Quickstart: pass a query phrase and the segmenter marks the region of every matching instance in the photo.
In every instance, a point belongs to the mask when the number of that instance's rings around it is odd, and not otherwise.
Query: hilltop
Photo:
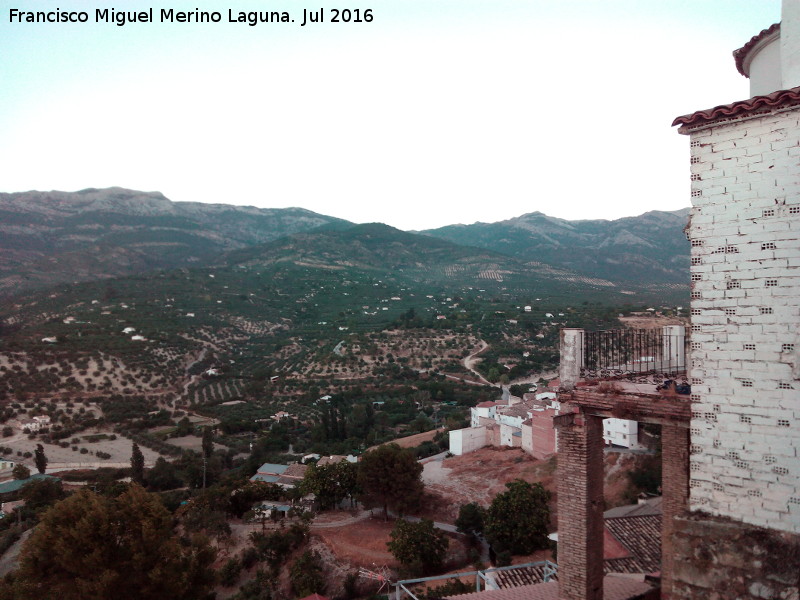
[[[118,188],[88,189],[73,193],[34,191],[0,195],[0,295],[13,294],[23,290],[178,267],[200,265],[230,250],[273,240],[286,235],[325,226],[347,225],[346,221],[314,213],[300,208],[272,209],[188,202],[172,202],[157,192],[142,192]]]
[[[477,223],[470,225],[455,225],[424,231],[426,235],[488,249],[524,260],[532,260],[576,272],[585,276],[607,279],[618,284],[671,283],[686,285],[689,262],[689,244],[683,232],[688,222],[689,208],[676,211],[650,211],[639,216],[612,220],[587,220],[569,221],[548,216],[540,212],[529,213],[513,219],[492,223]]]

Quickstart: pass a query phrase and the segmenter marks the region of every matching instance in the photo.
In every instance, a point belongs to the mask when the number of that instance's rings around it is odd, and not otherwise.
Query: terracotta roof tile
[[[660,571],[661,563],[661,534],[662,520],[661,515],[640,515],[605,519],[606,529],[624,546],[630,551],[631,559],[635,559],[635,563],[626,557],[620,557],[604,561],[604,566],[607,573],[616,572],[615,561],[623,561],[618,564],[625,565],[620,572],[652,573]]]
[[[776,91],[768,95],[758,96],[749,99],[696,112],[678,117],[673,121],[672,126],[679,125],[683,126],[679,131],[683,133],[691,129],[721,121],[732,120],[763,113],[768,113],[780,108],[786,108],[791,106],[800,105],[800,86],[786,90]]]
[[[486,591],[448,597],[456,600],[559,600],[558,582],[552,582],[520,586],[515,588]],[[639,580],[617,575],[606,575],[603,582],[604,590],[603,600],[628,600],[637,597],[653,589],[650,585]]]
[[[740,74],[749,77],[748,73],[744,72],[744,62],[749,52],[765,38],[780,29],[780,23],[775,23],[768,28],[763,30],[758,34],[754,36],[743,46],[733,52],[736,67]]]

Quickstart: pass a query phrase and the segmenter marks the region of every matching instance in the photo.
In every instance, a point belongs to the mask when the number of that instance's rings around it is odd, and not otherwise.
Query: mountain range
[[[536,281],[546,285],[548,281],[625,294],[676,298],[688,295],[689,244],[682,232],[688,218],[688,209],[672,212],[652,211],[637,217],[614,220],[566,221],[535,212],[501,222],[450,226],[416,233],[403,232],[381,224],[355,225],[347,221],[298,208],[274,209],[170,201],[161,194],[111,188],[64,192],[26,192],[0,195],[0,295],[7,296],[59,284],[125,276],[175,268],[234,264],[291,262],[300,266],[330,269],[358,268],[394,274],[406,273],[429,279],[442,276],[500,280],[522,276],[518,283]]]

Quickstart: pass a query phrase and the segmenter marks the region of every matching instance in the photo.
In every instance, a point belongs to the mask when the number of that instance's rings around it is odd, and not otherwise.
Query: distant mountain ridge
[[[26,192],[0,195],[0,293],[4,295],[35,287],[193,265],[212,260],[225,251],[266,242],[294,233],[313,230],[318,227],[350,225],[347,221],[315,213],[301,208],[267,209],[229,205],[171,201],[158,192],[142,192],[118,188],[84,190],[77,192]]]
[[[676,211],[651,211],[638,216],[609,221],[605,220],[569,221],[548,216],[540,212],[529,213],[516,218],[494,223],[477,223],[470,225],[453,225],[421,232],[426,235],[492,250],[524,260],[539,262],[576,272],[591,277],[597,277],[620,283],[653,282],[686,284],[688,280],[689,258],[689,244],[683,232],[689,218],[689,208]]]
[[[655,291],[666,288],[688,295],[689,245],[682,231],[688,219],[688,209],[672,212],[654,211],[635,217],[616,220],[566,221],[537,212],[500,222],[449,226],[419,233],[403,232],[382,224],[355,225],[347,221],[298,208],[275,209],[171,201],[160,193],[111,188],[64,192],[25,192],[0,195],[0,296],[11,296],[34,288],[192,266],[215,265],[252,260],[265,263],[292,262],[313,267],[406,270],[426,279],[445,268],[451,277],[521,277],[525,281],[552,280],[587,286],[592,289]]]

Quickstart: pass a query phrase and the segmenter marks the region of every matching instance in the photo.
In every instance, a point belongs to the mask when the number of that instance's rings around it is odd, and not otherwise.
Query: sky
[[[332,3],[327,0],[0,0],[0,192],[120,187],[162,193],[171,200],[273,207],[296,206],[356,222],[382,222],[406,230],[422,230],[457,223],[494,222],[536,211],[564,219],[614,219],[655,210],[676,210],[690,205],[688,138],[670,126],[674,117],[749,97],[748,81],[736,71],[731,52],[780,18],[780,0],[342,0]],[[86,11],[87,23],[11,23],[11,11],[49,11]],[[131,23],[95,22],[97,8],[121,11],[153,10],[154,22]],[[249,24],[229,21],[229,12],[286,11],[295,22]],[[220,23],[172,23],[160,21],[161,10],[219,12]],[[322,11],[325,22],[302,25],[304,11]],[[335,9],[350,11],[351,22],[331,23]],[[371,22],[352,22],[358,8],[363,21],[370,9]]]

